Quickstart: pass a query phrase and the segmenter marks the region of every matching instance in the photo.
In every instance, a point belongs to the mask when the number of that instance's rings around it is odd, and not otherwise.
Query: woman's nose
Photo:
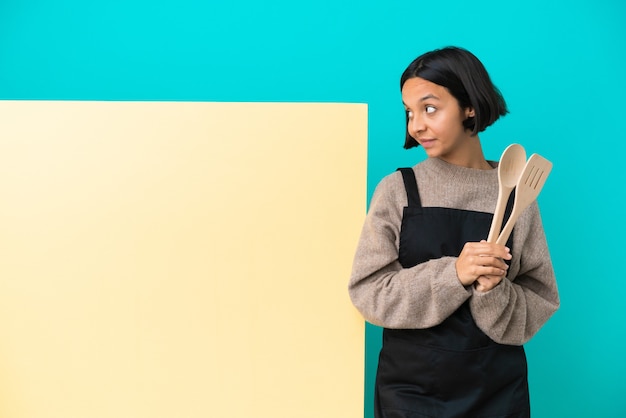
[[[425,128],[423,121],[418,117],[414,115],[409,119],[409,133],[415,138],[417,138],[421,132],[423,132]]]

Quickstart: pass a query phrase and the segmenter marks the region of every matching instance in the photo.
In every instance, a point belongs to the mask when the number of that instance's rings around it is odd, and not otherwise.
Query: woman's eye
[[[408,110],[406,111],[407,115],[408,118],[412,118],[413,116],[413,112]]]
[[[425,108],[425,112],[428,113],[433,113],[437,110],[436,109],[435,107],[431,105],[427,105]]]

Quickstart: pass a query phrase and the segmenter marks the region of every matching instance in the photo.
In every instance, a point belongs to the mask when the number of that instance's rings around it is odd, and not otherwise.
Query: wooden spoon
[[[499,192],[495,210],[487,242],[495,242],[500,233],[505,209],[507,203],[510,195],[517,183],[526,162],[526,153],[524,148],[518,144],[510,144],[504,151],[501,157],[498,168]]]
[[[514,200],[514,205],[510,217],[495,243],[504,245],[508,239],[512,231],[514,225],[517,219],[526,207],[528,207],[538,196],[552,168],[552,163],[546,159],[537,154],[533,154],[527,162],[516,186],[516,192]]]

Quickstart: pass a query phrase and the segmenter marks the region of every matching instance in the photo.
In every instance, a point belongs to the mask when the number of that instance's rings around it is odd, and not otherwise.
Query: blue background
[[[270,1],[184,0],[30,1],[0,0],[0,99],[49,100],[110,100],[352,102],[369,104],[368,197],[381,178],[399,166],[412,165],[425,158],[422,150],[403,151],[404,117],[399,94],[398,77],[409,62],[422,52],[449,44],[471,49],[483,62],[508,102],[511,113],[481,135],[487,158],[498,159],[505,146],[515,141],[553,161],[554,167],[539,200],[562,297],[562,308],[528,345],[533,417],[626,417],[625,377],[626,317],[622,240],[626,231],[621,215],[624,174],[625,130],[626,3],[618,0],[528,1],[348,1],[332,0]],[[372,387],[381,330],[368,325],[366,347],[366,417],[372,417]]]

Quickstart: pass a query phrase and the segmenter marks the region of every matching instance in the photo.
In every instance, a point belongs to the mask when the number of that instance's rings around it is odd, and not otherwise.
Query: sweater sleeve
[[[503,280],[498,286],[487,292],[474,291],[470,301],[470,308],[478,327],[493,340],[501,344],[520,345],[530,340],[559,307],[560,303],[555,277],[537,204],[535,201],[527,210],[527,216],[520,217],[515,227],[513,249],[513,263],[509,271],[514,276]]]
[[[399,239],[403,208],[406,204],[406,194],[400,173],[396,172],[382,180],[374,193],[358,244],[354,260],[352,273],[349,283],[349,293],[353,303],[367,321],[376,325],[391,328],[427,328],[437,325],[449,316],[471,296],[471,291],[464,287],[457,278],[455,264],[456,258],[448,257],[428,261],[406,269],[402,267],[398,260]]]

